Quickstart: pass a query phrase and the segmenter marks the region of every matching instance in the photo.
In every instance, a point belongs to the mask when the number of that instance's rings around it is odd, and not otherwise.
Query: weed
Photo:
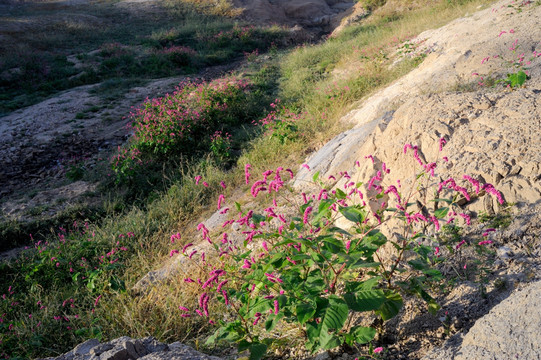
[[[508,228],[511,224],[513,220],[513,216],[511,212],[512,205],[507,204],[503,210],[495,214],[489,214],[485,212],[480,212],[478,219],[481,223],[486,224],[490,228],[500,229],[504,229]]]
[[[193,243],[186,244],[181,250],[173,250],[170,254],[180,253],[196,263],[202,269],[211,268],[209,274],[197,281],[188,276],[183,280],[202,290],[197,300],[180,307],[180,316],[186,318],[197,316],[209,319],[210,324],[219,323],[219,329],[207,341],[208,345],[224,340],[237,343],[239,351],[250,350],[250,358],[261,359],[273,341],[273,331],[280,323],[293,324],[305,338],[307,350],[331,349],[344,344],[352,345],[369,343],[377,333],[375,328],[356,325],[353,321],[357,313],[371,312],[384,322],[398,315],[403,303],[402,294],[415,294],[427,303],[428,309],[433,315],[440,307],[426,290],[431,284],[443,280],[437,265],[461,251],[467,240],[459,238],[445,251],[439,247],[440,222],[453,225],[457,216],[470,225],[469,215],[461,213],[457,203],[459,196],[470,197],[468,191],[450,178],[442,182],[431,192],[427,187],[431,178],[435,178],[436,162],[424,164],[419,158],[417,146],[406,144],[404,153],[411,148],[414,158],[423,169],[409,189],[399,189],[393,185],[384,185],[384,179],[389,170],[384,163],[377,175],[364,184],[344,173],[347,180],[343,187],[331,191],[315,172],[313,180],[320,190],[297,197],[289,191],[284,194],[286,184],[283,177],[293,177],[293,171],[281,167],[263,172],[261,180],[252,181],[249,163],[245,167],[245,181],[251,184],[251,195],[255,198],[265,193],[269,203],[262,213],[243,209],[239,203],[234,203],[240,217],[224,221],[223,228],[236,224],[241,226],[245,239],[242,247],[235,244],[226,231],[214,240],[204,224],[200,223],[197,229],[215,252],[214,256],[193,248]],[[424,213],[412,210],[417,194],[435,193],[433,201],[439,205],[433,211]],[[210,301],[223,302],[232,318],[224,321],[208,311]],[[463,179],[471,183],[477,193],[482,189],[503,201],[499,192],[490,184],[481,184],[467,175]],[[402,221],[401,234],[387,237],[380,230],[383,223]],[[281,204],[294,204],[297,210],[293,215],[281,214]],[[388,258],[377,251],[386,245],[396,251]],[[226,196],[219,194],[218,208],[224,214],[230,209],[222,207]],[[492,241],[483,240],[476,247],[481,253]],[[480,265],[479,271],[486,273],[486,269]],[[196,184],[202,180],[198,175]]]
[[[529,78],[529,69],[527,66],[531,65],[537,58],[541,57],[541,52],[535,49],[532,52],[528,59],[525,53],[519,53],[519,40],[515,39],[508,49],[510,50],[510,55],[497,54],[483,58],[481,65],[497,59],[501,61],[504,67],[508,69],[506,76],[502,78],[495,78],[489,74],[483,75],[475,72],[471,75],[479,77],[478,86],[493,86],[500,84],[507,88],[512,89],[523,87],[526,82]],[[498,37],[504,36],[507,34],[515,34],[514,28],[507,31],[501,31]]]
[[[210,149],[218,163],[223,163],[230,159],[231,155],[231,135],[227,133],[223,133],[222,131],[216,131],[210,138]]]

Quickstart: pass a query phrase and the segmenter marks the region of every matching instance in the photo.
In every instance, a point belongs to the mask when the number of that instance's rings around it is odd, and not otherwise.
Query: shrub
[[[127,147],[120,148],[112,160],[112,168],[119,177],[132,176],[139,166],[149,161],[159,161],[168,157],[184,153],[193,154],[195,150],[208,146],[208,138],[214,131],[226,125],[235,125],[245,121],[245,117],[251,104],[248,94],[251,84],[245,80],[237,78],[227,78],[208,82],[196,82],[188,81],[181,83],[174,93],[161,98],[149,99],[131,115],[132,121],[131,126],[134,134]]]
[[[443,224],[452,225],[462,218],[469,226],[470,216],[460,212],[458,204],[462,198],[470,199],[470,192],[451,178],[438,183],[435,176],[436,162],[424,164],[418,157],[418,147],[407,144],[403,152],[410,150],[423,169],[411,183],[411,187],[384,184],[384,179],[389,170],[384,163],[375,176],[366,183],[356,182],[346,173],[341,174],[345,180],[344,185],[333,190],[314,173],[313,180],[320,190],[298,196],[286,186],[285,176],[293,178],[292,170],[280,168],[264,171],[262,179],[252,183],[251,190],[252,197],[264,197],[271,202],[262,212],[252,209],[243,211],[240,204],[234,203],[239,216],[224,223],[223,228],[233,224],[240,227],[245,236],[244,245],[238,245],[226,231],[214,241],[205,225],[200,224],[198,229],[216,252],[217,263],[212,263],[201,249],[193,250],[190,243],[172,253],[181,253],[196,262],[199,267],[212,269],[205,279],[183,279],[201,289],[198,303],[181,307],[181,317],[199,316],[208,318],[211,324],[218,323],[220,327],[207,343],[226,340],[238,343],[239,351],[249,349],[253,358],[261,358],[273,340],[272,332],[276,327],[295,326],[306,340],[305,345],[308,350],[332,349],[345,343],[349,345],[369,343],[374,337],[377,329],[358,324],[361,313],[372,313],[383,322],[397,315],[402,307],[404,294],[415,294],[426,302],[431,313],[435,313],[440,307],[428,292],[429,284],[443,280],[437,265],[460,252],[467,242],[466,238],[442,238],[439,234]],[[463,178],[477,192],[492,193],[503,203],[502,195],[490,184],[483,185],[468,175]],[[209,313],[209,301],[223,302],[230,316]],[[385,224],[402,224],[398,235],[387,236],[381,231]],[[284,212],[284,205],[294,205],[297,211],[290,215]],[[482,248],[493,242],[485,239],[475,246]],[[427,202],[418,210],[416,201],[419,197]],[[219,210],[225,201],[223,193],[218,200]],[[246,183],[250,182],[249,164],[246,168]],[[225,213],[230,209],[222,207],[221,212]],[[428,200],[428,194],[433,194],[433,199]]]

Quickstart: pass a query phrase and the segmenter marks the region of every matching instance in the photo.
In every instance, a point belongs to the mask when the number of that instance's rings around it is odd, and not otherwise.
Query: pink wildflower
[[[220,210],[222,205],[222,203],[225,199],[225,196],[222,194],[220,194],[218,200],[217,206],[218,210]]]
[[[346,243],[345,247],[346,249],[346,253],[350,253],[349,252],[351,245],[351,240],[348,240]]]
[[[467,224],[467,225],[471,225],[471,220],[470,216],[464,213],[459,213],[461,214],[457,214],[460,216],[465,219],[465,220]]]
[[[304,224],[308,224],[308,217],[310,213],[311,213],[313,208],[310,206],[308,207],[307,207],[304,213],[303,222]]]
[[[374,160],[373,155],[369,155],[364,157],[366,158],[364,159],[369,159],[373,162],[371,163],[374,164]]]
[[[443,148],[443,147],[446,143],[447,142],[443,136],[441,139],[440,137],[439,144],[439,151],[441,152]]]
[[[222,288],[226,283],[227,285],[228,280],[224,280],[218,284],[217,291],[220,292]]]

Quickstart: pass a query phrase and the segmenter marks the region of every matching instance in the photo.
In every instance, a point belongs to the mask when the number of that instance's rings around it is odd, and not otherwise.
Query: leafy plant
[[[276,98],[275,102],[271,103],[272,111],[270,111],[266,117],[260,120],[256,124],[262,126],[266,134],[272,138],[275,138],[282,144],[289,140],[295,140],[298,136],[298,129],[296,122],[304,116],[304,114],[298,114],[281,104],[280,100]]]
[[[485,80],[486,76],[482,76],[478,73],[471,74],[479,77],[478,85],[482,86],[486,86],[490,83],[497,84],[502,84],[504,87],[512,89],[522,87],[530,77],[528,67],[536,58],[541,57],[541,52],[534,50],[529,58],[527,60],[525,53],[518,53],[520,46],[516,38],[509,48],[511,52],[511,59],[507,58],[503,55],[495,55],[491,57],[503,61],[504,66],[511,70],[507,74],[505,78],[493,80],[490,76]],[[508,31],[501,31],[498,37],[500,37],[506,34],[514,34],[515,30],[511,29]],[[488,62],[491,58],[490,56],[483,58],[481,64]]]
[[[231,136],[228,132],[216,131],[211,137],[210,149],[215,158],[220,162],[223,162],[229,160],[231,155],[230,150],[231,152]]]
[[[253,210],[244,211],[239,203],[235,203],[239,218],[226,221],[224,227],[235,223],[244,228],[244,247],[239,247],[224,232],[218,241],[213,241],[207,228],[201,223],[198,228],[217,253],[218,261],[205,279],[183,279],[203,289],[197,305],[181,308],[183,318],[195,315],[209,318],[210,323],[218,322],[219,328],[207,343],[225,340],[238,343],[239,351],[249,349],[253,359],[260,359],[273,341],[272,331],[285,326],[296,327],[306,340],[305,347],[313,352],[319,349],[332,349],[345,343],[349,345],[369,343],[378,329],[359,325],[357,321],[363,313],[369,313],[382,321],[389,320],[398,314],[403,305],[403,294],[414,294],[427,303],[428,310],[434,314],[440,307],[428,292],[429,284],[443,280],[437,267],[446,257],[458,253],[467,240],[460,238],[447,239],[446,248],[440,248],[440,222],[452,224],[457,216],[470,222],[468,214],[455,212],[462,197],[469,198],[468,189],[460,186],[451,178],[440,183],[431,191],[437,163],[423,164],[417,154],[418,148],[407,143],[404,152],[411,149],[424,170],[415,178],[409,190],[400,191],[395,185],[383,185],[384,176],[389,170],[384,166],[366,185],[354,181],[346,173],[344,186],[331,191],[315,173],[312,180],[321,189],[311,194],[302,193],[301,199],[291,198],[282,175],[293,176],[292,170],[280,168],[265,171],[262,178],[251,185],[252,197],[266,192],[273,202],[261,214]],[[233,319],[215,319],[209,310],[209,300],[224,302]],[[187,244],[181,252],[204,268],[210,265],[204,254],[189,248],[194,244]],[[470,176],[463,176],[477,191],[484,190],[502,201],[501,194],[490,184],[482,185]],[[386,236],[381,230],[384,223],[402,223],[400,235]],[[279,214],[280,204],[297,204],[296,215]],[[433,206],[423,206],[418,210],[416,198],[425,199],[429,193],[434,193]],[[247,164],[246,171],[247,184],[251,175]],[[218,208],[223,204],[224,195],[220,195]],[[385,251],[393,254],[384,256]]]
[[[181,84],[174,93],[164,97],[145,101],[141,107],[131,114],[134,135],[128,145],[119,149],[117,153],[111,160],[112,168],[120,180],[131,177],[138,171],[138,167],[150,161],[159,161],[167,156],[173,156],[187,152],[192,153],[203,145],[208,145],[208,141],[201,141],[223,126],[237,124],[243,121],[246,115],[250,113],[248,109],[252,103],[249,98],[250,83],[246,80],[235,78],[224,78],[209,82],[196,83],[188,81]]]

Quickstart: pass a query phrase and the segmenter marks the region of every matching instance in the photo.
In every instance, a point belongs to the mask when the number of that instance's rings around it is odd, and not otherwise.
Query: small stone
[[[316,360],[326,360],[330,359],[330,355],[329,355],[328,351],[326,351],[324,352],[319,354],[313,359]]]

